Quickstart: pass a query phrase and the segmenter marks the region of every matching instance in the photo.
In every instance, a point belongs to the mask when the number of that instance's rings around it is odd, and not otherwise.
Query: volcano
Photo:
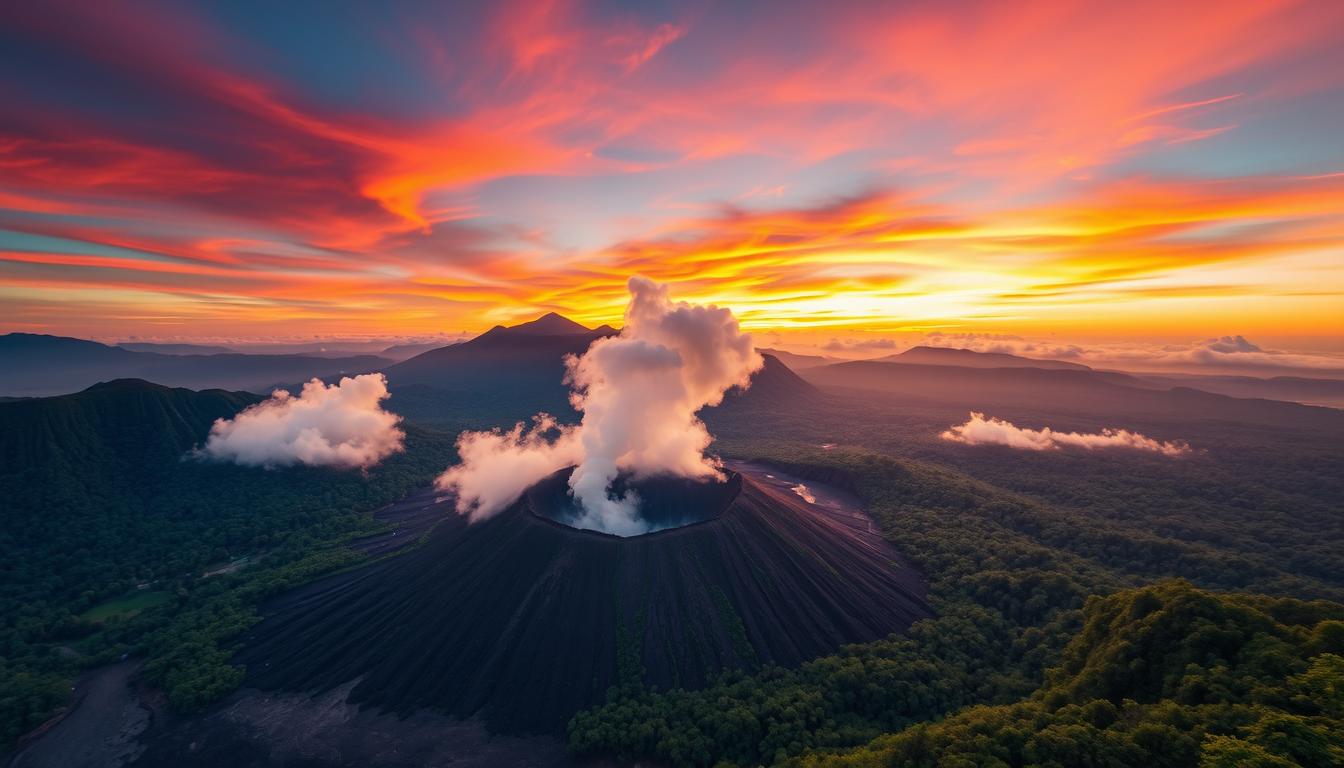
[[[630,484],[655,532],[624,538],[568,526],[576,511],[566,485],[570,470],[563,470],[533,486],[512,507],[478,524],[449,513],[420,548],[310,584],[269,604],[238,657],[247,667],[247,685],[267,690],[326,692],[354,681],[350,701],[402,714],[428,707],[463,719],[479,715],[494,732],[561,732],[574,712],[601,702],[612,685],[700,688],[725,669],[756,669],[764,665],[791,666],[833,651],[843,644],[879,639],[929,614],[921,579],[864,520],[827,512],[791,490],[733,472],[721,483],[658,478]]]

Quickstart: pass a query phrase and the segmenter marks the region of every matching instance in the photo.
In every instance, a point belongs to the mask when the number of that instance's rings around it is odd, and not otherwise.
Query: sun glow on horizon
[[[0,126],[0,328],[81,336],[218,337],[472,333],[555,309],[585,324],[619,323],[626,278],[635,273],[672,285],[679,296],[733,307],[749,330],[804,333],[896,333],[928,328],[1087,336],[1207,337],[1232,333],[1336,339],[1344,334],[1344,150],[1335,130],[1344,120],[1344,6],[1332,2],[1063,4],[1043,0],[1022,6],[975,2],[955,7],[902,3],[837,9],[823,18],[776,4],[740,14],[601,7],[578,3],[426,11],[411,18],[331,19],[350,62],[324,49],[280,50],[303,18],[263,19],[193,2],[151,15],[135,8],[10,6],[0,12],[1,82],[13,106]]]

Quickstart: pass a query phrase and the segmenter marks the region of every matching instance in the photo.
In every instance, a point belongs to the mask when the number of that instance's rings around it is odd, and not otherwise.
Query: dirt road
[[[141,664],[137,661],[127,661],[92,671],[78,681],[70,713],[49,730],[19,751],[10,763],[10,768],[119,768],[139,756],[142,750],[137,740],[151,722],[151,712],[140,703],[129,682]]]

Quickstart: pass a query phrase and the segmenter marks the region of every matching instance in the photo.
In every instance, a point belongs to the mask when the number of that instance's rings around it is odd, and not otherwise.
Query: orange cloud
[[[85,334],[106,329],[52,309],[76,296],[117,316],[267,329],[304,321],[313,331],[478,329],[546,307],[595,322],[617,320],[629,273],[675,283],[690,300],[730,303],[751,328],[838,328],[986,324],[1093,326],[1100,303],[1114,327],[1151,328],[1156,305],[1170,322],[1216,325],[1239,302],[1253,301],[1266,328],[1339,331],[1328,307],[1343,290],[1337,247],[1344,234],[1344,182],[1326,148],[1310,170],[1284,146],[1246,154],[1247,128],[1293,117],[1289,104],[1321,105],[1344,84],[1338,44],[1344,4],[1236,0],[1208,9],[1170,2],[1041,2],[841,7],[824,13],[618,12],[580,2],[504,3],[465,18],[358,19],[371,50],[333,52],[379,65],[366,74],[334,57],[328,69],[352,80],[338,88],[284,67],[287,57],[247,56],[264,43],[181,10],[153,18],[104,6],[64,15],[30,3],[1,11],[15,51],[42,48],[44,67],[7,66],[0,87],[12,105],[0,125],[0,322]],[[1306,121],[1298,135],[1327,144]],[[1300,312],[1281,312],[1289,294]],[[84,81],[108,90],[93,98]]]

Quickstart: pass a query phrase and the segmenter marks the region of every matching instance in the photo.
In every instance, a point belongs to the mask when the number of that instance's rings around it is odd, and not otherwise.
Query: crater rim
[[[721,520],[732,508],[740,496],[745,479],[739,472],[723,468],[723,481],[690,479],[671,475],[658,475],[636,479],[624,475],[613,484],[617,493],[632,489],[640,498],[639,517],[653,526],[649,531],[625,536],[597,529],[580,527],[573,524],[580,514],[579,502],[570,494],[568,480],[576,467],[570,466],[553,473],[527,489],[520,500],[526,514],[537,521],[580,533],[621,541],[631,541],[701,526]]]

